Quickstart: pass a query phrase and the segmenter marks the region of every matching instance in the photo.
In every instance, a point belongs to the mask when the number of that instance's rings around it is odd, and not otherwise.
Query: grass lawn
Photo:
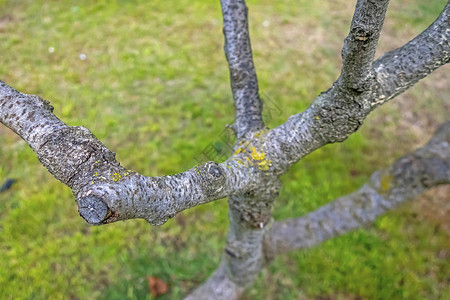
[[[219,1],[190,0],[166,1],[114,1],[0,0],[0,79],[22,92],[39,95],[53,104],[56,115],[71,126],[82,125],[88,128],[114,152],[123,166],[149,176],[166,175],[185,170],[205,158],[202,154],[207,147],[226,148],[221,138],[226,124],[233,123],[234,113],[227,66],[223,52],[222,24]],[[157,299],[178,299],[204,280],[217,266],[223,249],[228,222],[226,199],[221,200],[181,213],[161,227],[152,227],[142,220],[133,220],[96,227],[88,225],[80,218],[70,189],[55,180],[39,162],[27,144],[0,124],[0,185],[9,178],[18,179],[11,189],[0,194],[0,299],[152,299],[147,286],[147,276],[159,277],[169,284],[169,292]],[[245,293],[245,299],[450,299],[450,252],[449,187],[436,189],[380,218],[372,225],[326,242],[312,249],[281,256],[262,272],[254,286]],[[450,68],[445,66],[407,92],[371,115],[359,131],[342,144],[329,145],[305,158],[283,177],[284,186],[274,209],[275,219],[302,215],[360,187],[373,171],[388,165],[397,157],[422,144],[450,114]],[[265,119],[270,128],[282,123],[290,116],[306,108],[319,92],[327,89],[340,73],[340,51],[350,23],[355,1],[249,0],[251,36],[261,93],[266,104]],[[383,31],[378,54],[404,44],[427,27],[438,15],[447,1],[392,0]]]

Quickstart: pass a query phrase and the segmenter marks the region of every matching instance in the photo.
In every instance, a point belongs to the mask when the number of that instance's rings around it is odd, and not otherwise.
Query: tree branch
[[[302,217],[275,222],[271,231],[268,231],[265,241],[265,253],[269,260],[276,255],[298,249],[309,248],[329,239],[346,233],[363,225],[374,221],[377,217],[394,208],[404,201],[412,199],[427,189],[440,184],[450,184],[450,122],[447,122],[438,129],[432,139],[422,148],[400,158],[390,167],[373,173],[368,183],[356,192],[340,198]]]
[[[115,159],[115,154],[108,149],[85,127],[69,127],[61,121],[52,113],[53,109],[47,101],[35,96],[24,94],[17,91],[0,81],[0,121],[24,139],[34,151],[43,165],[59,180],[71,188],[77,200],[80,214],[90,224],[101,224],[133,218],[143,218],[155,225],[160,225],[182,210],[220,198],[239,191],[248,183],[239,169],[241,165],[232,162],[221,164],[209,162],[176,175],[150,178],[124,168]],[[236,184],[237,180],[244,184]]]
[[[22,94],[0,81],[0,121],[21,136],[36,153],[41,162],[59,180],[72,188],[81,214],[90,224],[101,224],[133,218],[143,218],[155,225],[161,224],[181,210],[231,195],[244,195],[263,189],[268,182],[273,182],[293,164],[309,153],[329,143],[342,141],[359,128],[366,116],[379,105],[398,94],[435,69],[449,61],[449,4],[439,17],[427,30],[405,46],[387,54],[375,62],[376,80],[368,90],[361,93],[343,93],[338,81],[327,91],[319,95],[308,109],[302,113],[292,116],[283,124],[271,130],[247,131],[244,138],[239,140],[236,151],[228,160],[220,164],[209,162],[176,175],[150,178],[125,169],[115,159],[115,154],[108,149],[85,127],[69,127],[52,114],[52,108],[48,102],[36,96]],[[251,60],[250,44],[243,44],[247,65],[232,54],[238,50],[232,44],[249,41],[241,38],[248,35],[247,26],[243,32],[241,21],[246,24],[246,14],[242,15],[245,4],[241,2],[234,6],[223,1],[225,24],[232,23],[224,31],[230,30],[228,43],[230,48],[229,60],[233,66],[238,62],[253,74],[254,70]],[[252,85],[247,80],[241,91],[248,91],[256,86],[256,74]],[[425,62],[412,64],[413,57],[423,56]],[[260,218],[254,218],[251,224],[260,224]],[[240,22],[233,23],[232,18],[237,18]],[[244,117],[240,120],[256,120]],[[397,67],[393,69],[388,64],[392,64]]]
[[[397,161],[392,168],[374,174],[368,184],[355,193],[337,200],[303,217],[276,223],[271,227],[271,208],[279,188],[279,176],[287,171],[290,166],[311,152],[329,143],[342,141],[359,128],[368,114],[378,106],[402,92],[435,69],[449,61],[449,4],[431,27],[408,44],[383,56],[372,65],[373,57],[388,1],[358,1],[350,31],[343,50],[343,64],[341,76],[329,90],[319,95],[307,110],[291,117],[283,124],[272,130],[265,129],[261,115],[262,105],[258,92],[258,84],[252,57],[248,28],[247,9],[243,0],[222,0],[226,56],[229,64],[232,91],[236,109],[236,120],[234,127],[238,137],[235,153],[223,163],[208,162],[176,175],[160,177],[146,177],[124,168],[115,160],[115,154],[104,146],[89,130],[83,127],[69,127],[53,115],[50,103],[36,96],[22,94],[0,81],[0,121],[24,139],[36,153],[43,165],[60,181],[72,188],[82,217],[92,225],[142,217],[154,225],[160,225],[179,211],[230,195],[230,229],[222,264],[209,280],[194,292],[194,299],[236,299],[264,265],[264,253],[267,258],[294,249],[307,247],[360,226],[401,202],[436,184],[449,182],[449,140],[448,125],[433,140],[422,149]]]
[[[248,131],[257,131],[264,128],[264,124],[262,118],[262,102],[259,95],[258,88],[258,83],[252,56],[248,25],[248,9],[244,0],[220,0],[221,4],[223,17],[223,31],[225,38],[225,44],[224,49],[230,72],[230,79],[236,112],[236,120],[233,127],[237,135],[238,139],[245,135]]]
[[[279,178],[268,176],[262,184],[264,188],[260,189],[259,193],[249,193],[237,195],[233,195],[229,197],[229,219],[230,223],[227,237],[227,241],[221,264],[208,280],[198,287],[187,299],[203,299],[226,300],[238,299],[244,290],[253,283],[265,263],[265,259],[263,249],[263,240],[267,230],[271,227],[272,221],[272,214],[271,214],[273,203],[278,195],[279,189],[281,185]]]
[[[373,83],[374,75],[372,68],[372,64],[383,23],[389,0],[376,1],[364,0],[358,0],[353,17],[349,34],[345,40],[342,52],[343,64],[341,74],[339,81],[340,88],[348,92],[360,93],[368,90]]]
[[[400,94],[439,67],[450,61],[450,29],[450,5],[448,4],[434,23],[416,38],[404,46],[386,54],[375,61],[373,65],[375,76],[372,81],[365,80],[365,89],[358,92],[346,91],[340,87],[347,81],[341,78],[348,77],[349,82],[355,82],[357,75],[353,81],[352,75],[345,75],[350,66],[357,65],[361,62],[368,63],[369,54],[361,56],[353,51],[356,58],[346,57],[344,64],[349,64],[349,67],[343,67],[343,73],[340,79],[328,90],[317,97],[309,108],[303,112],[292,116],[283,124],[271,130],[267,135],[263,145],[277,172],[283,173],[293,164],[308,154],[329,143],[340,142],[344,141],[362,125],[364,120],[375,108]],[[351,38],[347,38],[347,44]]]
[[[386,53],[374,62],[374,70],[378,85],[374,92],[372,106],[380,105],[393,98],[406,90],[420,80],[428,75],[436,69],[450,61],[450,4],[448,1],[440,15],[428,28],[415,38],[405,45],[395,50]]]

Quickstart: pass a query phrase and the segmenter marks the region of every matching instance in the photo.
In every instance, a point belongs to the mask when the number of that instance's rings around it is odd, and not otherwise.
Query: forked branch
[[[369,183],[353,194],[341,198],[303,217],[275,223],[271,228],[271,207],[279,188],[279,177],[304,156],[329,143],[343,141],[360,127],[369,113],[408,88],[440,66],[449,62],[449,3],[434,23],[420,35],[404,46],[386,54],[373,63],[373,56],[383,22],[388,1],[358,0],[350,31],[343,50],[343,64],[341,76],[329,90],[318,96],[307,110],[291,117],[283,124],[271,130],[266,129],[261,116],[262,107],[249,39],[247,8],[243,0],[222,0],[226,55],[229,66],[232,91],[236,109],[236,121],[234,127],[238,137],[235,153],[224,163],[209,162],[175,175],[159,177],[146,177],[124,168],[116,161],[114,153],[108,149],[85,127],[69,127],[56,117],[50,104],[39,97],[21,93],[0,81],[0,121],[24,139],[36,153],[43,165],[59,180],[73,190],[82,217],[92,225],[142,217],[154,225],[160,225],[180,211],[230,195],[230,231],[222,264],[210,279],[193,293],[193,299],[236,299],[253,280],[268,258],[295,249],[309,247],[372,221],[379,215],[428,188],[441,183],[449,183],[450,171],[450,126],[448,122],[425,147],[397,161],[392,167],[374,174]]]
[[[347,232],[375,219],[379,215],[432,186],[450,181],[449,141],[450,137],[449,130],[450,124],[446,124],[424,148],[399,160],[390,168],[375,173],[372,177],[370,183],[351,195],[341,198],[301,218],[277,222],[272,226],[263,227],[259,230],[248,228],[241,231],[245,234],[251,234],[252,246],[243,243],[233,252],[244,253],[230,260],[235,264],[230,266],[227,247],[221,265],[204,283],[192,292],[186,299],[238,299],[244,290],[255,278],[255,266],[261,268],[276,255],[295,249],[314,246],[322,241]],[[369,113],[379,105],[394,97],[398,93],[387,91],[382,87],[386,84],[374,69],[373,58],[387,7],[388,1],[359,0],[356,7],[351,29],[343,50],[343,66],[341,76],[328,91],[318,96],[310,107],[303,113],[290,117],[285,123],[263,135],[259,135],[259,149],[263,150],[273,176],[286,172],[290,166],[306,155],[328,143],[342,141],[357,130]],[[426,39],[419,42],[427,44],[426,54],[434,63],[430,68],[428,63],[412,71],[413,75],[402,84],[409,87],[448,61],[448,40],[449,30],[435,25],[444,22],[448,19],[448,5],[436,22],[421,35],[430,36],[438,32],[441,37],[437,39]],[[230,228],[229,235],[233,237],[236,228],[243,227],[244,221],[234,219],[234,206],[236,201],[232,200],[230,204]],[[404,56],[420,55],[417,50],[403,47],[394,51]],[[263,246],[265,260],[261,259],[260,247],[252,245],[265,235]],[[251,266],[246,273],[234,266],[239,263],[243,266]],[[442,51],[430,51],[433,44],[440,47]],[[242,197],[240,203],[247,203],[250,197]],[[268,184],[260,184],[260,188],[271,188]]]
[[[348,195],[337,199],[302,217],[275,222],[272,227],[266,230],[263,248],[265,257],[264,264],[270,263],[276,256],[293,250],[310,248],[324,241],[344,234],[372,222],[379,216],[408,200],[412,199],[426,190],[441,184],[450,184],[450,121],[441,126],[425,146],[396,160],[391,166],[373,173],[368,183],[358,190]],[[201,299],[238,299],[244,290],[245,283],[232,281],[226,265],[223,260],[218,268],[203,285],[199,286],[186,300]]]
[[[366,89],[356,93],[341,88],[341,80],[337,81],[331,88],[317,97],[309,108],[303,112],[292,116],[283,124],[271,130],[267,136],[267,143],[263,145],[267,151],[276,155],[270,158],[281,173],[306,155],[323,146],[330,143],[343,141],[358,129],[370,112],[406,90],[438,68],[450,61],[450,4],[447,4],[435,22],[417,37],[405,45],[382,56],[373,63],[374,77],[370,85],[364,85]],[[364,59],[355,59],[347,58],[348,63],[361,63],[367,61]],[[345,76],[347,68],[343,67],[341,78]],[[283,151],[276,151],[276,149],[283,149]]]
[[[429,28],[408,44],[383,56],[374,63],[376,82],[367,90],[358,95],[341,93],[335,85],[328,91],[320,95],[306,111],[291,117],[283,124],[272,130],[248,131],[244,140],[239,141],[236,153],[225,162],[220,164],[209,162],[176,175],[150,178],[125,169],[114,159],[114,154],[102,144],[85,127],[69,127],[54,115],[48,102],[38,97],[20,93],[4,83],[0,82],[0,121],[23,138],[36,153],[40,160],[58,180],[71,187],[77,200],[80,213],[90,224],[100,224],[135,218],[143,218],[154,224],[161,224],[178,212],[185,209],[231,195],[239,195],[259,189],[269,177],[275,178],[287,171],[290,166],[306,155],[328,143],[343,141],[360,126],[367,115],[378,106],[403,91],[434,70],[449,61],[449,5],[447,4],[440,16]]]

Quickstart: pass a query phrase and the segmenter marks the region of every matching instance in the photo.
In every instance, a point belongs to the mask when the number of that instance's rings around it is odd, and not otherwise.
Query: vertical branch
[[[244,136],[247,132],[260,130],[265,127],[262,118],[262,103],[259,94],[257,77],[253,61],[248,26],[248,10],[244,0],[221,0],[221,4],[224,24],[223,29],[225,40],[224,50],[229,65],[231,86],[236,110],[236,120],[233,126],[238,138]]]
[[[343,65],[339,82],[340,87],[345,90],[360,93],[369,89],[373,83],[374,75],[372,66],[374,55],[382,27],[389,0],[358,0],[355,9],[349,34],[345,40],[344,46],[342,52]]]
[[[238,195],[231,195],[229,198],[229,218],[230,222],[225,250],[222,258],[222,262],[216,271],[201,285],[188,296],[184,300],[199,299],[230,300],[239,299],[245,289],[252,284],[258,274],[266,263],[263,246],[264,238],[271,227],[272,221],[272,216],[271,212],[273,203],[278,194],[281,183],[277,177],[267,178],[260,191]]]

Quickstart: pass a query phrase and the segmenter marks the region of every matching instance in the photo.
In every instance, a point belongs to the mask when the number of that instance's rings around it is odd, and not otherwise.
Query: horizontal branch
[[[224,163],[208,162],[178,174],[159,177],[147,177],[126,169],[115,159],[115,154],[107,148],[86,128],[79,126],[70,128],[55,116],[49,102],[38,97],[21,93],[0,81],[0,122],[10,128],[26,141],[36,154],[41,163],[60,181],[71,188],[76,198],[80,214],[89,224],[102,224],[134,218],[144,218],[153,225],[161,225],[180,211],[234,194],[242,194],[255,187],[268,172],[269,162],[264,159],[264,154],[256,149],[257,144],[242,143],[238,153]]]
[[[272,258],[276,255],[297,249],[309,248],[324,241],[343,234],[374,221],[377,217],[394,208],[403,202],[414,198],[425,190],[440,184],[450,184],[450,121],[438,128],[432,139],[423,147],[410,154],[406,155],[394,162],[392,166],[374,173],[367,184],[357,191],[334,201],[302,217],[275,222],[271,231],[268,231],[265,241],[265,251],[268,258]]]

